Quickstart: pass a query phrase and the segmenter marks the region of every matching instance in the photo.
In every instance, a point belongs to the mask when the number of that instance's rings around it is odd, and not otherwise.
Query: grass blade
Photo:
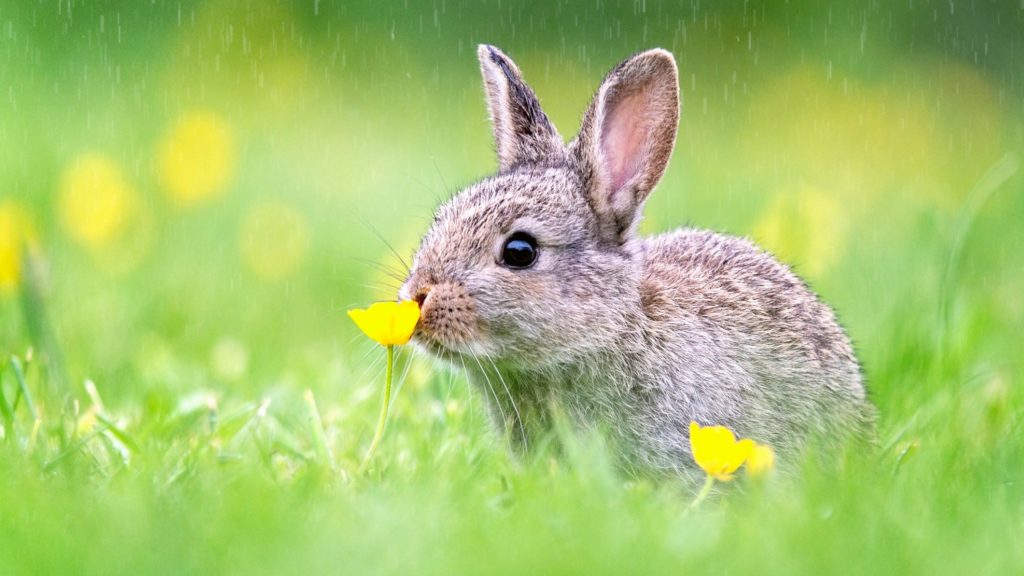
[[[5,431],[14,432],[14,417],[13,410],[7,400],[3,390],[3,366],[0,364],[0,411],[4,420],[4,425]]]
[[[11,356],[9,362],[19,387],[19,396],[15,398],[14,408],[16,411],[19,398],[23,395],[33,420],[38,420],[38,414],[30,392],[26,384],[23,371],[20,362],[17,357]]]
[[[308,411],[308,416],[313,438],[316,457],[317,461],[321,464],[330,466],[333,460],[328,447],[321,417],[316,404],[312,391],[307,389],[304,394],[304,398]]]
[[[101,413],[96,414],[96,419],[108,428],[108,432],[114,436],[129,449],[136,454],[142,454],[142,447],[129,435],[126,432],[116,425],[116,423]]]
[[[50,384],[56,385],[57,389],[66,390],[68,381],[62,353],[47,313],[41,268],[42,263],[40,258],[25,249],[22,254],[22,264],[24,269],[19,288],[23,313],[28,332],[37,349],[42,353],[43,363],[47,368]]]
[[[88,443],[108,430],[111,426],[104,425],[95,429],[88,434],[82,437],[58,455],[48,462],[44,464],[43,469],[46,472],[52,471],[55,467],[68,457],[78,451]]]

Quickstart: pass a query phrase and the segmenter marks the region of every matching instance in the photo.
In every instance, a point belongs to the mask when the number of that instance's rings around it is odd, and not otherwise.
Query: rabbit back
[[[643,317],[642,344],[656,352],[646,356],[658,365],[644,371],[659,375],[661,402],[653,411],[670,419],[672,429],[683,428],[693,419],[703,424],[724,424],[741,434],[767,442],[785,451],[798,448],[808,436],[837,441],[851,435],[869,437],[874,413],[866,396],[861,370],[849,340],[832,312],[788,267],[747,240],[698,229],[684,229],[638,241],[642,244],[642,269],[639,294]]]

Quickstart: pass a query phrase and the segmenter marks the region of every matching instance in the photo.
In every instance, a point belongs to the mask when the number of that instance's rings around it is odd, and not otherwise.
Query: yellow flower
[[[167,194],[181,207],[191,207],[222,194],[233,175],[235,166],[235,143],[231,128],[221,116],[210,112],[191,112],[179,119],[159,145],[157,161],[160,181]]]
[[[407,343],[415,329],[420,317],[419,305],[414,301],[378,302],[365,309],[356,309],[348,311],[349,316],[367,336],[386,347],[387,357],[383,405],[374,436],[360,470],[363,471],[373,458],[384,431],[391,397],[394,360],[394,346]]]
[[[763,476],[773,469],[775,460],[775,452],[771,447],[760,443],[755,443],[747,459],[746,466],[747,472],[750,476],[759,477]]]
[[[722,426],[714,426],[702,427],[696,422],[690,422],[690,438],[693,457],[697,464],[708,474],[718,480],[723,481],[730,480],[734,472],[746,461],[755,445],[752,440],[746,439],[737,441],[732,431]]]
[[[411,337],[420,316],[420,309],[416,302],[407,300],[400,302],[383,302],[375,303],[365,309],[356,309],[348,311],[348,315],[367,336],[384,346],[401,345],[407,343]]]
[[[5,200],[0,203],[0,292],[12,290],[18,283],[21,277],[22,267],[22,257],[26,248],[30,248],[34,240],[34,234],[28,215],[22,207],[13,201]]]
[[[137,208],[136,193],[128,181],[120,164],[108,156],[98,153],[86,153],[76,158],[65,170],[61,179],[58,209],[65,229],[76,240],[93,249],[103,248],[122,234]]]

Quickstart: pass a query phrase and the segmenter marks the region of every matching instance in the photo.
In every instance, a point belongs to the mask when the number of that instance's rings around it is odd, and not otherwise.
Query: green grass
[[[187,2],[128,9],[76,4],[72,16],[48,4],[7,3],[0,12],[0,204],[16,202],[34,222],[33,273],[0,296],[0,574],[554,573],[1009,574],[1024,573],[1024,363],[1020,358],[1024,317],[1024,121],[1019,49],[1024,13],[1014,7],[949,13],[924,4],[865,13],[852,0],[826,9],[813,2],[692,8],[588,5],[569,17],[558,6],[422,6],[302,5]],[[661,44],[678,55],[684,101],[680,139],[667,176],[648,204],[645,234],[692,224],[754,237],[793,264],[837,311],[856,344],[880,418],[878,452],[844,457],[838,470],[824,470],[809,459],[796,477],[740,487],[689,511],[690,487],[622,476],[598,438],[562,433],[563,451],[541,449],[517,461],[485,418],[482,395],[455,374],[401,349],[390,422],[372,467],[358,472],[380,409],[384,352],[357,334],[343,310],[394,294],[393,271],[402,267],[382,240],[411,252],[437,202],[494,167],[473,48],[478,41],[496,42],[515,57],[563,135],[571,135],[601,73],[633,50]],[[176,121],[192,110],[211,110],[231,128],[237,160],[221,195],[186,211],[168,199],[155,156]],[[75,239],[60,211],[63,177],[78,158],[94,151],[113,159],[138,202],[127,223],[108,243],[90,247]],[[290,257],[279,251],[280,235],[299,234],[294,265],[269,278],[263,265]],[[251,216],[268,203],[297,215],[284,233]]]

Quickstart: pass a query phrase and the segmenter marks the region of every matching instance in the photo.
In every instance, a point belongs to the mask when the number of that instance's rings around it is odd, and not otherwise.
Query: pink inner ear
[[[606,115],[601,136],[601,152],[610,180],[611,194],[617,192],[635,176],[642,165],[645,145],[649,136],[649,120],[644,113],[649,107],[643,92],[638,92],[623,98],[613,105]]]

